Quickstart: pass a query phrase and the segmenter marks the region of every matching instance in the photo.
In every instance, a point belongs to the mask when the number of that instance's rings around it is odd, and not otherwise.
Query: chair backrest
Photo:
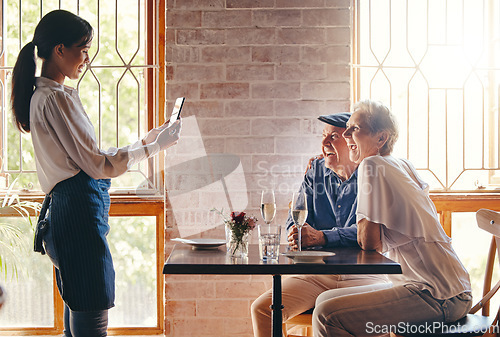
[[[481,209],[476,212],[476,219],[479,227],[493,235],[491,242],[487,259],[486,267],[483,290],[483,298],[471,309],[469,313],[474,314],[480,309],[482,309],[482,315],[487,316],[489,315],[489,302],[490,300],[500,288],[500,280],[491,288],[492,281],[493,269],[496,255],[499,259],[499,265],[500,263],[500,213],[498,212],[486,209]]]

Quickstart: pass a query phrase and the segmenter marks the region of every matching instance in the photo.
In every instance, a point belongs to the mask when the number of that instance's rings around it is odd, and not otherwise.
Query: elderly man
[[[323,158],[313,161],[307,171],[300,189],[305,192],[308,204],[309,213],[305,224],[302,229],[302,247],[336,247],[357,246],[356,207],[357,171],[357,165],[349,159],[349,154],[346,142],[342,135],[346,128],[346,123],[350,117],[350,113],[339,113],[330,115],[320,116],[318,119],[325,123],[321,145]],[[378,275],[304,275],[285,278],[282,285],[283,319],[284,321],[314,307],[315,301],[318,295],[327,290],[354,286],[386,283],[382,287],[388,287],[387,277]],[[251,308],[252,320],[255,337],[271,336],[271,311],[272,293],[270,289],[254,301]],[[290,215],[287,221],[288,241],[292,248],[297,248],[297,232]]]

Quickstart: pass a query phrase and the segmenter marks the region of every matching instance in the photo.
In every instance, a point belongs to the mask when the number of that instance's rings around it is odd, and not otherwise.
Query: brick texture
[[[300,185],[308,158],[320,152],[320,137],[323,126],[317,119],[318,115],[350,110],[351,13],[349,0],[167,0],[166,29],[166,91],[168,115],[177,96],[187,97],[182,115],[184,119],[181,139],[166,155],[166,180],[172,183],[166,198],[166,258],[173,245],[169,240],[175,237],[225,237],[220,218],[208,211],[213,207],[220,207],[221,184],[219,178],[203,176],[203,159],[215,154],[227,155],[227,165],[212,164],[211,171],[230,167],[235,170],[225,178],[232,205],[259,218],[260,194],[263,188],[275,188],[278,209],[275,222],[285,224],[290,196]],[[165,280],[165,336],[253,337],[249,306],[257,296],[271,287],[272,277],[264,275],[166,275]],[[186,162],[193,164],[175,176],[169,166],[183,167]]]

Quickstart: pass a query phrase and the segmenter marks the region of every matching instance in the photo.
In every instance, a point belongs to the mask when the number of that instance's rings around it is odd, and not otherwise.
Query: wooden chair
[[[283,336],[288,337],[306,337],[313,336],[312,323],[312,313],[313,309],[309,310],[296,316],[290,318],[285,322],[283,324]],[[288,332],[292,327],[294,332],[292,334],[288,334]],[[300,333],[300,336],[295,333]]]
[[[489,302],[493,295],[497,292],[500,287],[500,280],[491,288],[495,254],[499,259],[500,264],[500,213],[491,210],[481,209],[476,212],[477,223],[479,227],[493,235],[489,250],[486,267],[483,290],[483,297],[477,304],[472,307],[467,316],[455,322],[444,324],[437,334],[427,334],[404,332],[400,332],[397,336],[413,337],[414,336],[433,336],[431,337],[446,336],[474,336],[493,335],[491,332],[498,334],[498,328],[489,330],[491,326],[498,324],[498,317],[500,308],[494,308],[496,309],[493,315],[489,315]],[[482,310],[481,314],[476,314],[481,308]]]

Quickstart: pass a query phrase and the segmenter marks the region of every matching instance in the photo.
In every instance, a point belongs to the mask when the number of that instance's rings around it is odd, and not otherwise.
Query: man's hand
[[[326,242],[323,232],[315,229],[306,223],[302,228],[301,234],[302,234],[301,246],[304,248],[306,247],[319,246],[325,246]],[[289,245],[292,249],[297,250],[298,248],[298,229],[294,224],[290,229],[288,236],[288,241]]]

